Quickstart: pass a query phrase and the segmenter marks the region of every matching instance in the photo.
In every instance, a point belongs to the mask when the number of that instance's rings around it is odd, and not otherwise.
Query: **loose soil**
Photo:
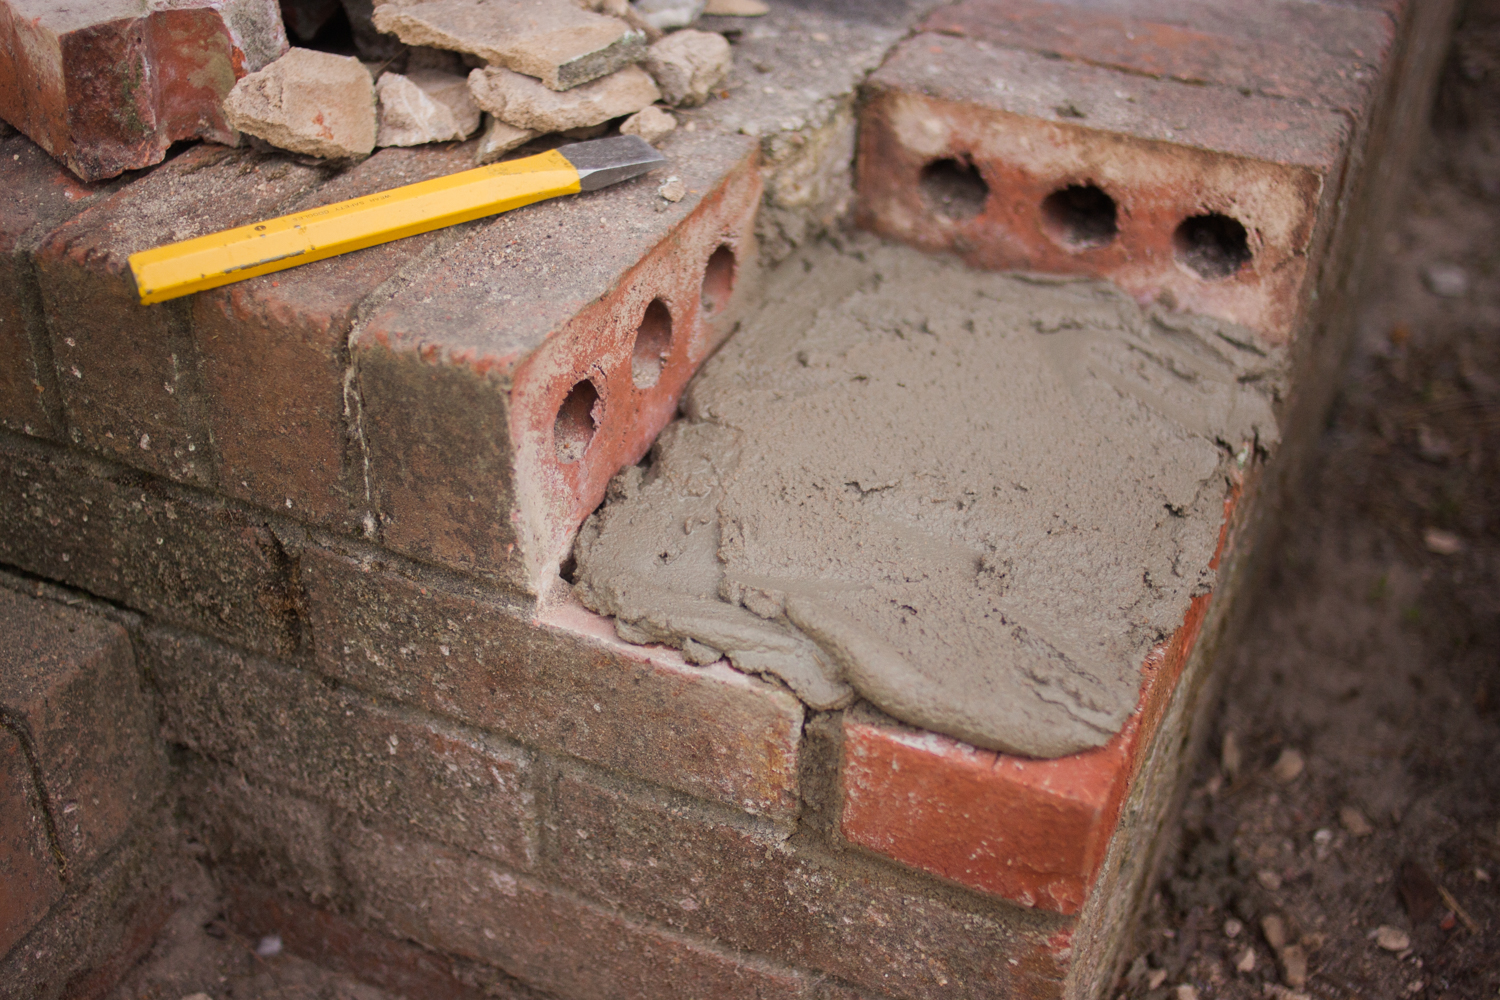
[[[1500,524],[1500,176],[1500,2],[1471,3],[1444,77],[1428,143],[1380,261],[1362,317],[1360,340],[1318,457],[1319,472],[1300,503],[1272,585],[1259,601],[1258,628],[1233,660],[1217,725],[1215,753],[1201,763],[1183,815],[1179,850],[1168,865],[1140,931],[1138,952],[1117,993],[1133,999],[1287,997],[1287,990],[1326,1000],[1495,997],[1500,989]],[[1266,918],[1279,918],[1287,933],[1280,953],[1267,940]]]

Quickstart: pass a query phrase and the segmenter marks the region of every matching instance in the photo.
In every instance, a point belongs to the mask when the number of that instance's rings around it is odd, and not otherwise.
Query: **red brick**
[[[1216,0],[964,0],[931,13],[919,29],[1030,50],[1146,76],[1241,89],[1361,114],[1369,103],[1382,63],[1394,40],[1394,25],[1382,13],[1341,6],[1321,6],[1300,0],[1260,0],[1256,3]]]
[[[99,1000],[144,955],[177,905],[168,888],[174,848],[161,834],[170,824],[169,817],[156,813],[130,838],[93,868],[71,880],[68,894],[21,944],[0,958],[0,992],[7,998],[31,1000]]]
[[[33,777],[31,765],[19,739],[7,729],[0,729],[0,956],[4,955],[37,924],[63,893],[58,870],[49,845],[42,805]]]
[[[0,712],[29,743],[59,848],[70,871],[82,872],[119,839],[160,794],[161,766],[155,747],[155,718],[143,687],[129,638],[121,626],[48,601],[0,590],[0,634],[7,638],[0,656]]]
[[[924,34],[904,42],[870,81],[871,97],[863,111],[858,171],[860,225],[931,250],[953,250],[978,267],[1102,275],[1143,300],[1156,299],[1253,327],[1274,344],[1288,341],[1309,291],[1305,273],[1327,235],[1329,207],[1336,201],[1350,128],[1345,114],[1232,90],[1151,79],[946,35]],[[1180,222],[1210,211],[1242,222],[1252,258],[1227,278],[1205,279],[1177,260],[1172,237]],[[1041,207],[1047,196],[1068,186],[1091,184],[1100,187],[1118,206],[1118,234],[1104,246],[1068,245]],[[923,167],[945,158],[969,158],[991,192],[977,217],[952,219],[929,206],[921,181]]]
[[[213,486],[214,470],[196,349],[189,328],[190,304],[181,300],[142,307],[126,263],[130,253],[278,214],[282,207],[322,179],[326,171],[281,157],[205,144],[189,150],[53,231],[37,254],[37,268],[67,424],[72,440],[139,468],[197,485]]]
[[[812,984],[801,974],[743,954],[731,956],[709,946],[652,927],[492,865],[483,859],[389,832],[360,828],[353,835],[345,855],[360,918],[397,936],[406,937],[432,948],[494,964],[527,985],[574,1000],[667,1000],[709,997],[766,1000],[808,996]]]
[[[363,455],[351,433],[358,398],[347,384],[349,330],[362,303],[440,240],[452,237],[434,231],[256,278],[193,297],[194,337],[202,360],[206,410],[214,443],[218,485],[225,494],[282,511],[297,519],[346,531],[362,531],[370,508],[365,485]],[[385,149],[284,210],[301,211],[473,167],[473,144]]]
[[[507,213],[453,250],[359,329],[351,340],[363,405],[363,425],[384,544],[411,557],[497,578],[532,594],[551,587],[576,527],[601,499],[607,482],[622,466],[638,459],[672,415],[687,378],[728,331],[736,305],[731,301],[707,316],[699,301],[706,264],[720,246],[730,247],[742,272],[734,290],[741,301],[754,257],[753,217],[762,191],[755,143],[747,137],[679,131],[662,145],[672,165],[645,178]],[[673,328],[670,351],[654,385],[642,388],[632,382],[632,344],[648,305],[658,296],[669,305]],[[575,418],[585,435],[592,415],[601,422],[581,460],[562,462],[554,445],[554,423],[573,387],[589,384],[599,401],[592,413],[585,399]],[[673,205],[656,194],[668,170],[686,184],[689,195]]]
[[[1176,633],[1146,656],[1139,706],[1116,736],[1100,748],[1052,760],[1038,760],[978,749],[945,736],[856,721],[846,714],[843,722],[841,832],[846,839],[876,853],[965,886],[1029,906],[1071,915],[1082,911],[1116,831],[1123,802],[1196,645],[1213,595],[1195,597]],[[1241,493],[1237,486],[1226,500],[1218,550],[1209,565],[1216,569],[1230,539],[1230,521]]]
[[[939,889],[935,883],[848,855],[831,855],[800,838],[733,816],[717,816],[684,802],[610,787],[586,775],[564,772],[555,783],[552,822],[557,831],[548,859],[553,877],[577,892],[682,931],[838,977],[858,987],[916,1000],[966,996],[1059,996],[1068,958],[1052,942],[1060,934],[1066,940],[1072,920]]]
[[[439,724],[404,711],[379,706],[341,686],[326,684],[321,678],[184,633],[152,629],[145,638],[153,656],[152,670],[162,686],[168,738],[210,757],[366,817],[377,817],[522,868],[530,866],[534,853],[534,798],[529,755],[483,736]]]
[[[790,819],[797,807],[797,768],[803,712],[795,697],[719,664],[706,668],[688,666],[674,650],[629,645],[615,638],[610,623],[572,605],[541,619],[477,589],[453,589],[409,579],[388,566],[309,548],[301,558],[318,668],[360,689],[504,734],[528,745],[566,754],[750,812]]]
[[[6,182],[0,192],[0,426],[38,436],[59,438],[63,432],[53,364],[29,253],[44,234],[119,185],[81,183],[26,138],[13,135],[0,141],[0,162]]]
[[[59,450],[0,434],[0,562],[176,623],[267,651],[288,651],[296,647],[299,635],[290,562],[273,532],[220,502],[139,481],[138,474],[105,467]]]
[[[94,181],[159,162],[172,142],[199,137],[229,142],[236,138],[219,105],[237,80],[280,55],[288,47],[276,0],[217,0],[156,10],[128,0],[97,0],[82,6],[55,0],[5,0],[0,5],[0,114],[85,180]]]
[[[376,934],[336,914],[253,883],[236,882],[227,887],[229,919],[239,931],[254,940],[271,933],[279,934],[287,951],[312,960],[325,969],[356,977],[408,1000],[502,1000],[505,995],[468,986],[455,976],[452,960],[406,941]]]

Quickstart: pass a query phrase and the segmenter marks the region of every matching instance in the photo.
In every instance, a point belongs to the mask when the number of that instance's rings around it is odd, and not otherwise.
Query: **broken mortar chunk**
[[[676,129],[676,121],[671,113],[652,105],[631,116],[621,123],[619,130],[621,134],[636,135],[654,146]]]
[[[481,108],[507,124],[546,133],[594,125],[637,112],[655,102],[661,95],[648,73],[636,66],[629,66],[608,76],[563,93],[552,91],[534,79],[502,67],[493,66],[471,71],[469,78],[470,90]]]
[[[490,63],[537,78],[550,90],[565,91],[608,75],[643,58],[646,36],[617,18],[592,13],[567,0],[434,0],[409,6],[385,5],[376,10],[375,23],[381,30],[391,32],[406,43],[471,53]]]
[[[541,135],[539,132],[510,125],[490,115],[485,115],[486,123],[484,132],[479,141],[475,157],[476,163],[481,165],[494,162],[510,151]]]
[[[704,8],[703,14],[718,16],[751,17],[763,16],[769,12],[769,6],[761,0],[708,0]]]
[[[635,0],[634,5],[640,17],[648,24],[661,31],[671,31],[675,29],[684,28],[694,23],[705,10],[705,0]]]
[[[670,35],[655,43],[647,50],[645,65],[661,89],[667,103],[676,106],[695,106],[704,103],[712,91],[731,70],[733,59],[729,42],[717,33],[685,29]]]
[[[357,58],[293,47],[283,56],[238,82],[224,101],[224,110],[232,126],[281,148],[313,156],[339,158],[368,155],[374,147],[376,134],[376,99],[369,73]]]
[[[422,145],[431,142],[465,139],[479,127],[481,112],[469,91],[465,77],[433,70],[415,70],[405,75],[388,72],[382,75],[376,86],[379,103],[379,124],[376,144],[381,147]]]

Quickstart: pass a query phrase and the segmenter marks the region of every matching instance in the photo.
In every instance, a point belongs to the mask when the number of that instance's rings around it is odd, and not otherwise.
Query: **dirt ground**
[[[1217,754],[1201,762],[1183,816],[1181,848],[1164,873],[1140,933],[1138,954],[1117,994],[1133,999],[1282,997],[1290,990],[1315,998],[1494,998],[1500,991],[1500,509],[1500,65],[1500,2],[1470,3],[1443,80],[1428,144],[1383,254],[1361,321],[1361,338],[1322,444],[1318,475],[1298,510],[1272,586],[1259,602],[1255,635],[1233,662],[1214,736]]]
[[[1443,80],[1432,133],[1393,232],[1383,237],[1379,275],[1361,321],[1361,339],[1323,443],[1319,472],[1302,503],[1251,641],[1237,653],[1216,725],[1215,752],[1201,762],[1183,814],[1180,848],[1168,863],[1138,933],[1139,948],[1114,995],[1132,1000],[1472,998],[1500,997],[1500,515],[1500,32],[1500,0],[1470,3]],[[177,1000],[201,992],[216,1000],[383,1000],[388,994],[234,936],[201,870],[184,875],[181,909],[149,957],[112,994],[114,1000]]]

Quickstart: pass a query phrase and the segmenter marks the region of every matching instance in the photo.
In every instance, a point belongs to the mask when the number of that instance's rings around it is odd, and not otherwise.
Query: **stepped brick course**
[[[1368,239],[1416,141],[1451,4],[1084,0],[886,4],[847,24],[778,1],[744,33],[729,96],[681,113],[666,169],[634,181],[150,307],[136,305],[124,258],[138,249],[467,167],[473,143],[383,151],[357,165],[316,165],[281,155],[199,145],[146,174],[84,186],[20,136],[0,141],[0,338],[0,565],[31,621],[74,621],[56,649],[95,648],[45,684],[2,683],[0,869],[6,873],[0,996],[100,995],[165,916],[161,743],[170,745],[173,816],[202,847],[240,928],[411,997],[787,996],[820,1000],[1105,996],[1214,692],[1215,664],[1242,628],[1278,508],[1317,432]],[[1106,274],[1142,297],[1245,321],[1264,349],[1286,346],[1281,445],[1236,456],[1215,588],[1143,666],[1141,707],[1109,746],[1057,761],[1026,761],[902,727],[866,706],[814,714],[780,686],[658,647],[631,646],[571,599],[561,574],[575,528],[673,415],[686,380],[756,300],[758,269],[834,218],[845,201],[857,117],[859,218],[868,226],[987,265]],[[1243,221],[1249,261],[1222,279],[1199,274],[1174,234],[1182,219],[1213,212]],[[1067,186],[1097,186],[1115,205],[1116,237],[1096,247],[1099,200],[1086,192],[1047,202]],[[121,723],[95,745],[68,740],[78,716]],[[689,194],[673,204],[657,188],[675,173]]]

